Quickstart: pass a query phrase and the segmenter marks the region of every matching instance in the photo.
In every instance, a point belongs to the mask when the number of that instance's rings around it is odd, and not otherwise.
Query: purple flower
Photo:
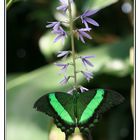
[[[81,56],[80,58],[82,61],[85,67],[88,65],[92,67],[95,66],[87,59],[94,58],[95,58],[95,55],[91,55],[93,56]]]
[[[84,91],[88,91],[88,89],[82,86],[80,86],[80,89],[81,93],[86,92]]]
[[[85,71],[81,71],[82,73],[88,81],[93,78],[93,73]]]
[[[48,28],[53,28],[53,30],[58,30],[60,27],[60,22],[48,22],[49,24],[45,27]]]
[[[64,44],[64,41],[67,36],[66,32],[65,32],[61,26],[60,25],[59,29],[55,30],[53,30],[53,33],[57,35],[57,36],[54,40],[54,42],[56,42],[61,39]]]
[[[85,42],[83,37],[85,37],[89,39],[93,39],[92,38],[89,34],[85,33],[88,31],[88,32],[92,29],[90,28],[80,28],[82,29],[78,29],[76,30],[78,39],[78,41],[80,37],[80,39],[84,44]]]
[[[89,23],[95,26],[99,26],[99,24],[94,20],[88,17],[96,13],[98,10],[88,10],[84,12],[80,17],[82,21],[83,24],[85,24],[85,27],[88,28],[89,28],[88,26],[88,22]]]
[[[70,76],[66,77],[65,75],[64,80],[63,78],[60,82],[61,85],[65,85],[68,81],[70,78]]]
[[[67,11],[68,7],[68,0],[59,0],[61,4],[60,6],[55,9],[65,12],[64,13]],[[74,0],[70,0],[71,4],[73,1]]]
[[[65,58],[69,55],[70,51],[59,51],[57,57],[65,57]]]
[[[63,73],[65,73],[66,72],[69,65],[69,64],[56,63],[55,64],[56,66],[61,67],[60,74]]]

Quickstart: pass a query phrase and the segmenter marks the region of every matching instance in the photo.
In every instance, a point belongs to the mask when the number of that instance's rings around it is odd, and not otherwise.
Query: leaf
[[[119,1],[117,0],[87,0],[87,1],[84,7],[84,10],[91,9],[102,9],[108,6],[117,2]]]
[[[16,78],[24,74],[25,73],[16,73],[12,74],[8,74],[7,76],[7,80],[6,78],[7,82]]]
[[[39,140],[39,139],[43,140],[47,140],[48,136],[47,137],[48,133],[47,131],[41,131],[43,130],[36,125],[30,121],[29,123],[29,121],[25,121],[24,119],[21,121],[14,119],[16,120],[7,121],[7,133],[6,131],[7,140],[31,140],[31,139],[35,140]]]

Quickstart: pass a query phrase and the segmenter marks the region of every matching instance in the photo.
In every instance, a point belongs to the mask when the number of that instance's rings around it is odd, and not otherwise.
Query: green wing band
[[[99,106],[103,99],[104,91],[103,89],[98,89],[96,95],[94,97],[87,106],[83,113],[82,114],[81,118],[80,119],[79,123],[84,123],[82,122],[87,121],[91,116],[92,118],[92,116],[94,113],[97,107]]]
[[[60,117],[61,119],[68,123],[73,124],[74,123],[70,115],[69,114],[60,103],[55,96],[55,93],[50,93],[52,94],[49,94],[50,103],[53,108],[57,113]]]

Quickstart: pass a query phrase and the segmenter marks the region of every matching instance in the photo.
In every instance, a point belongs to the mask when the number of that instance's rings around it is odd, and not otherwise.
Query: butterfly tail
[[[92,140],[92,138],[91,131],[89,131],[88,135],[88,139],[91,140]]]
[[[69,135],[66,134],[65,136],[65,140],[68,140],[69,136]]]
[[[94,140],[92,138],[91,131],[87,132],[82,132],[82,135],[84,139],[89,140]]]

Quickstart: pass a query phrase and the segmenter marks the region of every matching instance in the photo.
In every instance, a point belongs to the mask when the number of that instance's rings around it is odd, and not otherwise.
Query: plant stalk
[[[73,60],[74,74],[74,88],[78,89],[77,88],[77,81],[76,68],[76,62],[75,51],[74,42],[73,29],[73,20],[72,15],[71,4],[70,0],[68,0],[68,6],[69,16],[70,30],[71,41],[72,55]]]
[[[7,4],[6,5],[6,9],[8,10],[12,4],[13,2],[13,0],[9,0]]]

